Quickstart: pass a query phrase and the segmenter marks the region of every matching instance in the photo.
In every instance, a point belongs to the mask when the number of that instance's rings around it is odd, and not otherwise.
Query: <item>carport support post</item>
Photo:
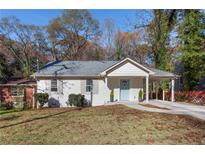
[[[163,102],[165,99],[165,91],[163,86]]]
[[[158,100],[158,82],[156,80],[156,100]]]
[[[149,100],[149,76],[146,76],[146,102],[150,101]]]
[[[174,84],[174,79],[172,79],[171,82],[171,101],[174,102],[174,86],[175,82]]]

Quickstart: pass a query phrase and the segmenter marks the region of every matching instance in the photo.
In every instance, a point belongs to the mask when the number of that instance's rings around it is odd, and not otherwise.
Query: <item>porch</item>
[[[109,92],[110,100],[108,101],[125,102],[130,102],[128,101],[137,102],[143,102],[141,101],[149,102],[149,100],[160,100],[165,101],[165,100],[169,101],[174,102],[174,78],[162,77],[142,76],[120,76],[110,77],[110,76],[105,78],[105,82]],[[113,95],[113,99],[111,99],[111,95]],[[141,94],[140,94],[142,91],[142,97]]]

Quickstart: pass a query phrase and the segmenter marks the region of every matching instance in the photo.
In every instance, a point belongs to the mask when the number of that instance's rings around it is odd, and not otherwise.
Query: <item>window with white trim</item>
[[[89,79],[90,80],[86,80],[86,92],[91,92],[92,91],[93,81]]]
[[[57,81],[58,80],[55,79],[51,80],[51,92],[57,92],[58,88],[57,87]]]

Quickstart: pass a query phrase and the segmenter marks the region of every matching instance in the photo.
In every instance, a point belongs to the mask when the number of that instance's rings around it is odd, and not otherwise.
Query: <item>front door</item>
[[[125,101],[129,100],[129,94],[130,84],[129,80],[120,80],[120,99],[121,101]]]

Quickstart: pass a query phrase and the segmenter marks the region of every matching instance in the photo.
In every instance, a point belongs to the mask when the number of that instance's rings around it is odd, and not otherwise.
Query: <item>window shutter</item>
[[[86,80],[81,80],[81,94],[85,94],[86,92]]]
[[[63,80],[58,80],[57,82],[58,92],[59,94],[63,94]]]
[[[98,84],[98,80],[93,80],[93,94],[98,94],[99,85]]]
[[[51,80],[47,80],[49,81],[45,81],[45,87],[44,92],[48,93],[49,95],[51,91]]]

